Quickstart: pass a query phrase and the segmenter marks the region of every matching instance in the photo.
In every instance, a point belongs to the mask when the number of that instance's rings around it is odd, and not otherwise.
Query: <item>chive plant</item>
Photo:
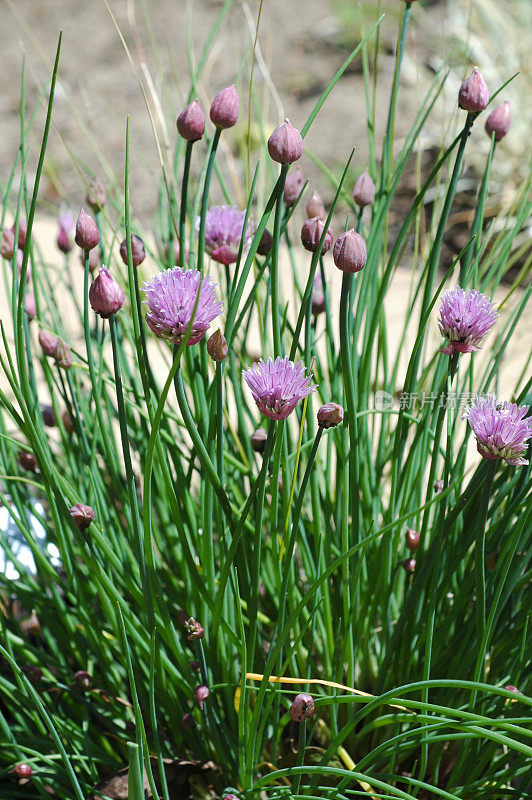
[[[130,208],[130,131],[127,123],[124,194],[108,203],[103,185],[93,184],[87,201],[95,218],[81,210],[72,247],[69,217],[62,215],[58,245],[64,260],[42,250],[33,230],[60,61],[59,40],[33,187],[28,182],[28,149],[39,129],[36,109],[28,116],[22,79],[20,149],[2,190],[2,267],[8,317],[1,321],[0,476],[2,527],[0,534],[0,794],[14,798],[105,798],[111,777],[128,764],[128,797],[174,798],[183,756],[204,776],[190,790],[204,796],[328,798],[525,797],[531,792],[530,595],[531,499],[527,446],[531,435],[529,358],[513,387],[501,380],[502,360],[523,350],[521,322],[531,292],[530,255],[515,244],[532,210],[529,178],[498,227],[485,219],[491,169],[499,140],[509,132],[509,107],[497,105],[477,69],[458,87],[462,131],[440,151],[394,233],[388,227],[395,195],[449,75],[438,72],[403,141],[394,138],[412,3],[404,3],[384,138],[368,127],[371,164],[352,190],[350,153],[340,180],[323,164],[334,194],[328,213],[314,194],[299,246],[297,224],[309,187],[299,179],[288,203],[287,180],[304,157],[304,139],[328,96],[353,59],[362,54],[369,119],[374,119],[376,85],[369,74],[369,56],[381,19],[375,23],[334,76],[299,132],[287,119],[269,136],[251,85],[249,95],[264,142],[243,208],[234,207],[218,147],[239,118],[238,88],[223,89],[212,101],[209,124],[195,93],[226,4],[192,76],[189,102],[178,118],[173,176],[162,175],[154,237],[141,241]],[[490,145],[465,247],[446,265],[441,250],[473,132],[488,106]],[[399,342],[384,309],[399,266],[411,270],[411,293]],[[409,242],[413,231],[422,256],[413,267]],[[428,191],[440,196],[431,217],[424,212]],[[331,289],[336,269],[343,273],[339,301]],[[76,318],[66,321],[62,303],[70,295]],[[226,198],[222,207],[210,199],[217,192]],[[259,205],[259,185],[269,187]]]

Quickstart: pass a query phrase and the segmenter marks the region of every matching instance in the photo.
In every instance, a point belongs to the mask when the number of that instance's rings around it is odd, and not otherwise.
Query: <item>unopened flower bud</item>
[[[413,553],[417,549],[419,545],[420,537],[419,533],[413,529],[407,528],[405,535],[405,540],[407,548]]]
[[[107,201],[105,186],[103,182],[100,178],[96,178],[89,182],[88,189],[86,195],[86,202],[93,211],[98,212],[106,205]]]
[[[326,212],[324,204],[322,199],[318,192],[314,190],[306,205],[306,212],[307,218],[319,217],[320,219],[325,220],[326,216]]]
[[[190,660],[190,667],[193,672],[199,672],[200,670],[200,662],[196,660],[192,660],[191,662]]]
[[[70,236],[73,225],[73,220],[69,212],[62,212],[59,217],[59,231],[57,239],[57,245],[59,250],[65,254],[67,254],[73,248],[70,240]]]
[[[41,626],[38,617],[33,609],[28,619],[27,619],[22,627],[25,634],[37,637],[41,635]]]
[[[235,794],[229,793],[223,795],[222,800],[239,800],[239,799]]]
[[[31,292],[27,292],[25,298],[25,310],[28,316],[31,320],[36,318],[37,314],[36,300],[34,294]]]
[[[313,289],[311,301],[312,307],[312,313],[316,316],[324,312],[325,310],[325,296],[320,273],[316,273],[313,283]]]
[[[182,718],[182,724],[183,728],[188,729],[193,729],[196,725],[196,723],[191,713],[185,713]]]
[[[72,354],[70,348],[62,339],[58,339],[53,356],[58,367],[67,371],[72,365]]]
[[[267,438],[267,431],[263,428],[259,428],[251,435],[250,440],[252,448],[255,452],[262,453],[264,452]]]
[[[342,271],[350,273],[355,273],[361,270],[366,265],[367,256],[366,241],[352,228],[339,236],[334,246],[333,253],[334,264]]]
[[[89,291],[89,299],[92,309],[104,319],[106,319],[116,314],[122,308],[125,298],[124,292],[120,286],[112,276],[107,268],[102,266],[98,275],[91,284]]]
[[[29,682],[36,685],[42,680],[43,674],[42,670],[38,666],[32,665],[24,665],[22,669]]]
[[[289,709],[290,718],[296,722],[300,723],[309,718],[314,714],[315,708],[314,699],[308,694],[302,693],[297,695]]]
[[[27,231],[27,222],[25,218],[21,217],[18,221],[18,248],[22,250],[24,249],[26,239]],[[12,227],[13,234],[15,232],[16,224],[15,222]]]
[[[226,129],[234,126],[238,120],[239,110],[239,97],[234,84],[219,92],[215,97],[210,108],[210,119],[217,128]]]
[[[3,229],[0,245],[0,252],[3,257],[8,260],[11,260],[13,256],[15,248],[14,235],[14,231],[6,228]]]
[[[376,189],[375,185],[367,170],[367,168],[359,177],[355,183],[353,190],[353,198],[355,203],[361,208],[373,203],[375,197]]]
[[[30,472],[36,471],[37,467],[37,462],[36,458],[34,454],[25,450],[21,450],[18,456],[18,462],[19,466],[26,470]]]
[[[207,351],[209,355],[214,361],[219,362],[223,361],[226,357],[228,353],[228,344],[220,328],[209,337],[207,344]]]
[[[259,255],[266,256],[270,253],[273,242],[273,238],[270,232],[266,228],[261,237],[259,244],[257,248],[257,252]]]
[[[477,67],[475,66],[471,75],[465,79],[460,88],[458,98],[458,103],[459,107],[469,112],[477,113],[483,110],[487,105],[489,101],[489,90]]]
[[[82,689],[86,690],[90,687],[92,682],[92,678],[88,672],[84,670],[78,670],[74,675],[74,680],[78,686]]]
[[[301,157],[303,150],[302,137],[298,130],[293,127],[287,118],[283,123],[272,132],[267,144],[269,153],[271,158],[278,163],[283,164],[290,164],[296,161]]]
[[[502,105],[497,106],[488,117],[485,124],[486,133],[491,137],[492,133],[495,137],[495,141],[500,141],[509,131],[511,122],[510,107],[509,101],[505,101]]]
[[[95,513],[91,507],[79,502],[70,508],[70,514],[76,525],[81,530],[88,528],[94,519]]]
[[[179,115],[176,123],[178,132],[186,141],[195,142],[201,139],[204,133],[205,125],[205,115],[197,97],[185,107]]]
[[[503,686],[503,689],[510,692],[518,694],[522,694],[516,686],[508,684]]]
[[[187,634],[187,639],[190,641],[195,641],[203,639],[205,632],[203,627],[198,621],[191,617],[186,622],[184,626]]]
[[[101,256],[99,248],[94,248],[89,251],[89,272],[92,274],[100,264],[100,258]],[[85,251],[82,250],[80,254],[80,261],[82,266],[84,266]]]
[[[199,706],[200,710],[203,710],[204,705],[204,701],[209,697],[210,693],[208,686],[202,685],[197,687],[194,691],[194,696]]]
[[[318,411],[317,416],[318,423],[320,427],[327,429],[341,424],[344,418],[344,410],[342,406],[336,403],[325,403]]]
[[[301,240],[304,248],[312,252],[316,252],[325,227],[325,222],[318,217],[315,217],[304,222],[301,232]],[[323,255],[330,249],[333,243],[334,237],[332,229],[328,227],[323,243],[321,253]]]
[[[71,434],[74,430],[74,424],[71,416],[67,408],[62,412],[61,419],[64,427],[67,433]]]
[[[434,491],[437,495],[438,494],[442,492],[444,487],[444,483],[443,479],[438,479],[434,484]]]
[[[85,251],[89,250],[89,251],[98,245],[100,241],[100,234],[95,220],[82,209],[81,210],[76,223],[75,240],[76,244]]]
[[[56,427],[56,419],[54,410],[51,405],[46,404],[41,406],[41,412],[44,424],[48,427]]]
[[[43,354],[47,356],[53,356],[58,343],[58,339],[50,333],[40,328],[38,335],[38,340],[42,350]]]
[[[287,207],[292,207],[297,201],[305,183],[305,176],[302,170],[299,168],[292,172],[289,173],[286,178],[283,198],[284,202]]]
[[[146,255],[143,240],[136,235],[132,234],[131,237],[131,245],[132,263],[134,267],[138,267],[145,259]],[[127,242],[125,238],[120,245],[120,255],[124,264],[127,265],[128,261],[127,252]]]
[[[25,763],[19,763],[14,767],[12,771],[17,777],[26,779],[31,777],[33,773],[33,769],[29,764]]]
[[[413,558],[409,558],[401,562],[401,565],[404,570],[408,575],[412,575],[414,573],[415,569],[415,559]]]

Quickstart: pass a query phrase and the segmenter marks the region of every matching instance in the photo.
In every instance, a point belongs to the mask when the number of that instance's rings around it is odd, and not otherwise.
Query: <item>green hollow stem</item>
[[[473,254],[477,255],[480,249],[480,236],[482,229],[484,218],[486,200],[492,163],[496,145],[495,137],[493,135],[488,155],[477,202],[474,219],[471,228],[471,237],[475,237],[475,243],[473,247],[468,248],[460,264],[460,271],[459,286],[465,288],[471,278],[473,287],[476,283],[476,268],[470,276],[471,261],[474,261],[474,268],[477,263],[473,258]]]
[[[475,617],[476,623],[477,645],[479,652],[485,647],[483,643],[486,620],[486,582],[485,578],[486,560],[485,552],[486,524],[493,481],[498,464],[497,459],[489,460],[485,483],[480,496],[480,504],[475,535],[475,588],[476,594]]]
[[[192,150],[194,142],[187,141],[185,153],[180,204],[179,227],[179,235],[180,261],[184,267],[186,261],[185,251],[186,235],[186,217],[188,189],[189,178]]]
[[[276,198],[274,223],[270,270],[271,282],[272,329],[273,335],[274,357],[281,356],[281,342],[280,321],[279,298],[279,246],[281,238],[281,226],[283,215],[283,199],[285,183],[289,165],[282,165],[278,182],[276,187],[277,191]]]
[[[148,617],[150,622],[150,635],[154,625],[154,619],[153,600],[147,576],[143,537],[141,529],[140,514],[130,451],[127,427],[127,418],[123,392],[119,355],[119,350],[116,319],[114,315],[109,318],[109,327],[111,336],[117,403],[122,449],[126,474],[127,489],[130,503],[131,518],[134,531],[134,539],[141,569],[141,574],[147,602]]]

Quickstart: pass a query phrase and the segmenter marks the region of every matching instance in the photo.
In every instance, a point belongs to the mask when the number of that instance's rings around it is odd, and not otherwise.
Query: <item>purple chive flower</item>
[[[494,394],[489,394],[485,397],[477,397],[474,403],[466,409],[463,418],[467,418],[477,440],[477,450],[485,458],[492,460],[501,458],[509,465],[518,466],[528,465],[529,461],[523,458],[526,451],[526,441],[532,437],[532,417],[526,416],[529,410],[529,405],[520,406],[510,402],[499,403]]]
[[[450,356],[455,351],[462,353],[469,353],[480,349],[479,345],[491,329],[499,316],[490,298],[474,290],[464,290],[458,286],[453,290],[446,292],[442,299],[438,324],[441,334],[450,343],[441,352]]]
[[[211,258],[220,263],[228,265],[236,262],[241,239],[243,235],[245,212],[230,206],[212,206],[208,211],[206,216],[205,239],[205,247]],[[252,229],[249,220],[244,235],[244,248],[250,244],[252,237]],[[200,221],[199,217],[195,226],[199,230]]]
[[[198,289],[200,294],[198,303],[195,313],[188,345],[196,344],[203,338],[211,322],[222,312],[222,302],[216,300],[214,288],[217,284],[208,276],[203,277],[198,270],[184,270],[179,266],[159,273],[142,286],[147,298],[145,302],[149,310],[145,318],[147,324],[154,333],[172,343],[178,345],[182,342],[194,311]]]
[[[286,358],[277,357],[274,362],[270,357],[265,363],[262,358],[249,369],[243,372],[243,376],[250,389],[259,410],[266,416],[275,420],[284,420],[290,415],[299,401],[316,390],[317,386],[310,383],[311,377],[307,375],[305,365],[301,362],[295,363]]]

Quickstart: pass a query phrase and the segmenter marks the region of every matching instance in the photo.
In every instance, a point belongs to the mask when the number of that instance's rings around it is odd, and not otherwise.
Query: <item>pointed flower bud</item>
[[[337,425],[341,424],[344,418],[344,410],[342,406],[336,403],[326,403],[318,410],[317,417],[319,426],[325,429],[337,426]]]
[[[317,249],[324,230],[325,224],[319,217],[315,217],[305,221],[302,228],[301,235],[301,240],[304,248],[314,253]],[[324,254],[331,248],[334,238],[333,230],[329,227],[325,236],[322,247],[321,254]]]
[[[413,553],[417,549],[419,545],[420,537],[419,533],[413,529],[407,528],[405,535],[405,540],[407,548]]]
[[[325,311],[325,294],[320,273],[316,272],[313,283],[313,288],[311,301],[312,307],[312,313],[317,316]]]
[[[298,168],[298,169],[288,174],[286,178],[283,198],[284,202],[287,207],[292,207],[297,201],[305,183],[305,176],[302,170]]]
[[[0,252],[3,257],[8,260],[11,260],[13,256],[15,248],[14,235],[14,231],[10,229],[4,228],[2,234],[0,246]]]
[[[290,718],[297,722],[302,722],[314,715],[315,707],[314,701],[311,695],[303,693],[297,695],[289,709]]]
[[[45,426],[50,427],[56,427],[56,419],[54,410],[52,406],[48,404],[42,404],[41,407],[41,412],[43,421]]]
[[[36,458],[34,454],[30,452],[25,450],[21,450],[18,456],[18,462],[19,466],[27,471],[32,472],[36,471],[37,467],[37,462]]]
[[[223,361],[226,357],[228,353],[228,344],[223,334],[219,328],[209,337],[207,344],[207,351],[209,355],[214,361],[219,362]]]
[[[204,701],[209,697],[210,693],[208,686],[202,685],[197,687],[194,691],[194,696],[199,706],[200,710],[203,710],[204,705]]]
[[[86,195],[86,203],[95,212],[101,211],[104,206],[106,205],[107,201],[105,186],[103,182],[100,178],[95,178],[89,182],[88,189]]]
[[[31,320],[32,319],[36,318],[37,314],[36,300],[34,294],[28,291],[25,298],[25,310]]]
[[[100,248],[94,248],[89,251],[89,272],[92,274],[96,269],[99,266],[101,257]],[[82,250],[80,253],[80,263],[84,269],[84,261],[85,251]]]
[[[62,339],[58,339],[53,356],[58,367],[67,371],[72,365],[72,354],[69,346]]]
[[[58,339],[50,333],[42,329],[40,329],[38,334],[38,338],[43,354],[50,357],[54,355],[56,347],[57,347]]]
[[[267,438],[267,431],[263,428],[259,428],[251,435],[250,440],[252,448],[255,452],[262,453],[264,452]]]
[[[35,665],[30,664],[22,667],[22,669],[25,675],[30,682],[35,685],[39,683],[42,679],[43,675],[41,668]]]
[[[500,141],[509,131],[511,122],[510,107],[509,101],[505,101],[502,105],[497,106],[488,117],[485,124],[486,133],[490,136],[494,134],[496,142]]]
[[[444,483],[443,479],[438,479],[434,484],[434,491],[437,495],[438,494],[442,492],[444,487]]]
[[[79,502],[70,508],[70,514],[76,525],[81,530],[88,528],[94,519],[95,513],[93,509],[89,506]]]
[[[366,241],[352,228],[339,236],[334,246],[333,253],[334,264],[343,272],[354,273],[358,272],[365,266],[367,258]]]
[[[176,124],[179,135],[186,140],[191,142],[195,142],[201,139],[204,133],[205,125],[205,118],[203,110],[197,98],[186,106],[178,116]]]
[[[103,266],[100,270],[98,275],[91,284],[89,291],[89,299],[92,309],[104,319],[114,316],[122,307],[125,299],[124,293],[122,289],[112,276],[107,268]]]
[[[487,105],[489,101],[489,90],[477,67],[475,66],[471,75],[465,79],[460,88],[458,98],[458,103],[459,107],[469,112],[477,113],[483,110]]]
[[[197,660],[191,660],[190,663],[190,667],[193,672],[199,672],[201,667],[200,662]]]
[[[134,267],[138,267],[145,259],[146,255],[143,240],[136,235],[132,234],[131,237],[131,242],[132,262]],[[127,256],[127,242],[125,238],[120,245],[120,255],[124,264],[127,266],[128,261]]]
[[[318,192],[314,190],[306,205],[306,213],[308,220],[314,217],[318,217],[324,221],[327,215],[324,204],[322,199]]]
[[[67,408],[62,412],[61,419],[64,427],[67,433],[71,434],[74,430],[74,424],[71,416]]]
[[[31,777],[33,773],[33,769],[29,764],[25,763],[19,763],[14,767],[12,771],[17,777],[26,779]]]
[[[376,189],[375,185],[367,170],[367,168],[359,177],[355,183],[353,190],[353,198],[355,203],[362,208],[373,203],[375,197]]]
[[[401,562],[401,565],[404,570],[408,575],[412,575],[414,573],[415,569],[415,565],[416,563],[414,558],[409,558]]]
[[[234,126],[238,120],[239,110],[239,97],[234,84],[219,92],[215,97],[210,108],[210,119],[217,128],[226,129]]]
[[[73,226],[73,220],[71,214],[68,212],[62,212],[59,217],[59,230],[56,242],[59,250],[65,254],[67,254],[72,248],[70,237]]]
[[[257,250],[258,255],[266,256],[270,253],[273,242],[273,238],[270,232],[266,228],[261,237]]]
[[[522,694],[516,686],[508,684],[503,686],[503,689],[510,692],[517,694]]]
[[[293,127],[287,118],[283,123],[272,132],[267,144],[269,153],[271,158],[278,163],[283,164],[290,164],[297,160],[301,157],[303,150],[302,137],[298,130]]]
[[[18,221],[18,248],[22,250],[24,249],[26,239],[27,231],[27,223],[26,218],[20,217]],[[13,233],[15,232],[16,222],[14,222],[12,228]]]
[[[82,209],[81,210],[76,223],[75,241],[78,246],[84,250],[91,250],[99,244],[100,236],[95,220]]]

